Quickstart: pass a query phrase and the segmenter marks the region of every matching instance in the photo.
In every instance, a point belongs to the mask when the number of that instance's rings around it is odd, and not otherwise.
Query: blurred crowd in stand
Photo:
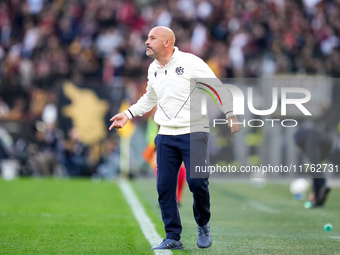
[[[25,147],[24,166],[30,165],[31,170],[25,170],[28,174],[49,175],[61,171],[71,176],[77,176],[98,171],[91,168],[108,170],[107,164],[117,157],[117,140],[109,138],[103,142],[105,152],[100,162],[90,163],[87,145],[78,139],[76,130],[71,129],[66,132],[59,130],[58,123],[47,123],[42,120],[42,114],[47,105],[57,106],[58,102],[56,92],[62,81],[68,79],[79,85],[89,82],[112,89],[119,87],[124,89],[125,93],[112,93],[112,102],[119,104],[125,98],[134,103],[143,92],[146,85],[146,71],[152,59],[145,56],[145,41],[150,28],[158,25],[171,27],[177,36],[176,44],[180,50],[194,53],[206,61],[218,77],[232,78],[237,77],[268,77],[278,74],[290,74],[294,73],[340,77],[340,0],[178,0],[174,1],[156,0],[3,0],[0,3],[0,121],[30,121],[33,125],[28,127],[34,134],[32,139],[23,145],[22,140],[17,139],[11,144],[4,128],[0,128],[0,158],[7,158],[14,153],[19,159],[22,151]],[[55,170],[60,163],[65,170]]]

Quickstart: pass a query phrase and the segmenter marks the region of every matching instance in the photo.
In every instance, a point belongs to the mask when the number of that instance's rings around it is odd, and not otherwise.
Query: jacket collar
[[[176,58],[176,55],[177,57],[179,51],[178,47],[174,46],[174,50],[173,54],[170,59],[168,63],[164,66],[161,66],[156,59],[154,61],[157,67],[160,68],[167,68],[171,63],[174,58]]]

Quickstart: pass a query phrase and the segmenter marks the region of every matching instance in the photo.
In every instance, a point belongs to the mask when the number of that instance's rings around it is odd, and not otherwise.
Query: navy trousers
[[[182,160],[186,168],[188,186],[193,195],[193,212],[196,223],[200,226],[207,224],[210,219],[210,207],[209,182],[207,176],[203,178],[190,178],[190,167],[201,166],[207,165],[208,159],[208,133],[199,132],[188,134],[171,136],[169,135],[157,135],[155,141],[157,153],[157,183],[158,199],[166,233],[166,238],[179,240],[182,231],[182,227],[178,207],[176,194],[178,174]]]
[[[326,186],[326,178],[314,178],[312,179],[313,181],[313,191],[315,195],[316,200],[320,199],[319,198],[320,192],[322,188]]]

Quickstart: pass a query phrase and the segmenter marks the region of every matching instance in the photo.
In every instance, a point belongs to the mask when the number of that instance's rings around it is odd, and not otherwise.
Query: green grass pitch
[[[8,182],[0,179],[0,254],[154,254],[138,225],[116,182],[93,182],[88,179],[23,179]],[[182,240],[186,251],[173,251],[173,254],[340,254],[340,189],[333,188],[329,196],[326,207],[317,209],[303,209],[303,201],[294,201],[289,191],[288,182],[281,183],[270,181],[262,188],[255,188],[246,180],[211,180],[210,188],[211,194],[211,230],[214,244],[208,249],[200,249],[196,247],[197,230],[192,213],[192,195],[186,188],[180,212],[183,226]],[[132,186],[154,224],[160,236],[165,237],[159,210],[154,179],[141,179],[132,182]],[[323,229],[325,223],[333,224],[333,230],[328,232]]]

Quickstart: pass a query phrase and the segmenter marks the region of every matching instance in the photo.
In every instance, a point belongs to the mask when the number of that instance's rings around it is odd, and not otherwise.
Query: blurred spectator
[[[233,68],[238,75],[239,76],[243,76],[243,71],[245,66],[245,62],[244,47],[248,44],[249,40],[249,38],[248,34],[244,31],[240,31],[234,35],[232,40],[231,41],[229,52],[228,52],[232,62],[233,66]]]
[[[3,159],[7,159],[11,157],[13,153],[13,140],[12,136],[8,133],[9,132],[0,126],[0,160]]]
[[[80,140],[79,134],[75,128],[71,128],[68,133],[68,139],[65,141],[61,155],[61,164],[65,169],[67,176],[74,177],[88,175],[88,168],[89,148],[82,142]]]
[[[63,141],[63,135],[61,131],[56,127],[55,123],[45,123],[40,121],[36,123],[35,127],[36,129],[35,135],[35,139],[33,143],[29,145],[28,152],[28,164],[34,175],[39,176],[61,176],[58,160],[61,154]]]
[[[144,6],[133,0],[101,1],[93,0],[85,1],[32,0],[22,1],[8,1],[0,3],[0,45],[3,52],[0,64],[6,68],[0,74],[6,85],[19,83],[20,87],[27,89],[37,86],[47,89],[54,88],[60,78],[75,78],[80,81],[84,81],[81,77],[91,77],[107,84],[113,84],[116,77],[133,74],[140,79],[148,65],[148,61],[139,61],[145,59],[145,49],[141,46],[150,27],[156,25],[170,26],[177,31],[178,45],[182,50],[196,53],[206,61],[217,56],[214,47],[220,43],[229,49],[218,56],[222,58],[215,63],[221,75],[256,77],[271,74],[292,72],[337,75],[334,71],[337,67],[333,56],[339,54],[340,42],[340,2],[333,0],[275,1],[271,0],[261,1],[245,0],[233,1],[183,0],[171,2],[160,1],[152,5],[146,2]],[[6,97],[6,102],[12,107]],[[0,95],[5,96],[3,90]]]
[[[0,119],[6,119],[8,117],[10,109],[9,108],[9,107],[6,102],[3,101],[1,97],[0,98]]]
[[[108,138],[103,142],[103,150],[101,159],[97,168],[96,174],[92,177],[97,178],[101,178],[109,180],[113,179],[118,177],[120,173],[120,157],[118,145],[118,141],[116,139]]]
[[[120,32],[115,29],[116,28],[110,27],[112,28],[103,29],[101,33],[98,36],[96,42],[96,46],[97,50],[100,55],[100,56],[104,56],[110,53],[117,48],[122,45],[123,41],[123,38]]]
[[[6,48],[6,60],[9,56],[10,50],[16,45],[20,45],[23,56],[32,57],[38,67],[40,61],[47,61],[44,65],[49,66],[56,60],[41,58],[36,58],[36,54],[43,56],[50,50],[63,51],[56,54],[66,57],[68,64],[72,64],[78,58],[82,58],[82,54],[73,55],[66,46],[61,49],[50,48],[47,38],[58,38],[57,43],[63,45],[71,45],[78,41],[77,50],[80,54],[83,50],[94,48],[96,57],[99,61],[115,51],[119,53],[121,48],[125,54],[121,55],[127,62],[137,51],[140,58],[144,58],[144,53],[136,49],[140,43],[125,44],[127,36],[136,31],[139,38],[143,41],[150,26],[159,25],[175,27],[179,34],[179,45],[189,45],[187,50],[195,52],[206,60],[210,58],[213,52],[209,47],[221,41],[229,47],[229,55],[233,65],[233,71],[236,75],[247,76],[246,68],[250,61],[256,61],[261,63],[264,55],[272,55],[275,64],[279,64],[282,55],[288,57],[289,65],[285,65],[284,70],[280,66],[279,71],[289,72],[304,71],[305,61],[313,62],[321,57],[323,61],[327,61],[333,50],[339,51],[339,5],[338,1],[307,0],[298,2],[292,0],[284,1],[252,1],[244,0],[232,2],[227,1],[223,2],[199,0],[179,0],[175,3],[168,3],[161,1],[153,5],[138,5],[136,1],[99,1],[91,0],[84,3],[80,1],[65,2],[57,1],[29,0],[25,2],[8,1],[0,5],[1,46]],[[100,81],[103,76],[98,72],[96,75]],[[305,57],[301,55],[302,51],[309,52]],[[52,75],[55,70],[51,70],[47,74]],[[64,76],[69,76],[67,72],[62,72]],[[181,30],[187,36],[181,36]],[[261,77],[261,71],[256,75]],[[297,64],[301,69],[295,68]],[[312,69],[314,73],[319,70]]]
[[[33,51],[37,45],[40,35],[40,31],[39,27],[35,26],[33,22],[32,21],[28,21],[25,25],[25,32],[23,42],[23,47],[22,51],[25,56],[30,57],[31,57]]]
[[[44,0],[27,0],[29,6],[29,10],[31,14],[38,14],[42,9]]]

